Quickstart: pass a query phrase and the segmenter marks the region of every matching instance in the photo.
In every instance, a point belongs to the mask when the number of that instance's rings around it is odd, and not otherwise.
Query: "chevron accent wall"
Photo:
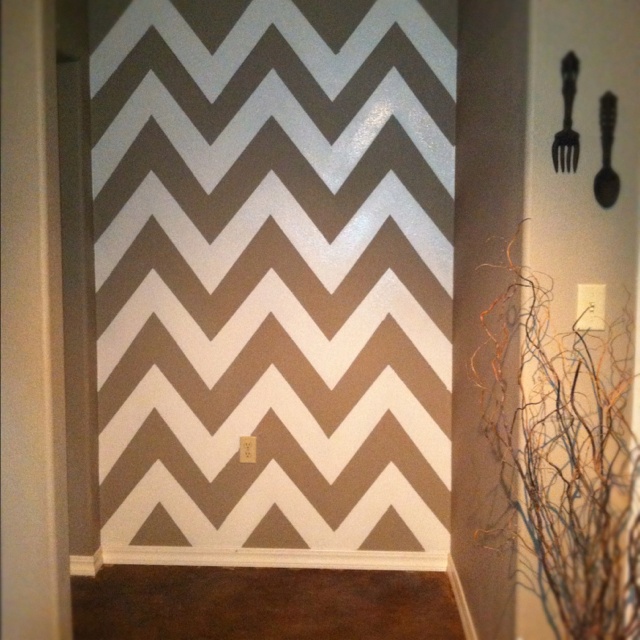
[[[345,552],[448,552],[451,470],[450,421],[451,401],[455,78],[455,4],[424,0],[259,0],[247,1],[91,0],[92,169],[96,238],[101,533],[103,548],[190,547],[202,550],[287,549]],[[258,464],[239,464],[238,449],[240,435],[257,436]]]

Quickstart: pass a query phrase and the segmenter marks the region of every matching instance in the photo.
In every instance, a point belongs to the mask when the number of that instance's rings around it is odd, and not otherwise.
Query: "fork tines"
[[[564,129],[555,135],[554,142],[552,146],[552,155],[553,165],[557,174],[559,167],[562,172],[572,172],[576,172],[578,164],[580,148],[579,139],[579,134],[571,129],[565,130]]]
[[[572,166],[574,174],[577,170],[579,155],[579,134],[572,127],[572,115],[573,103],[576,92],[576,83],[579,70],[579,60],[572,50],[561,60],[562,92],[564,103],[564,109],[563,128],[556,134],[552,147],[552,156],[554,167],[557,174],[559,165],[562,172],[571,172]]]

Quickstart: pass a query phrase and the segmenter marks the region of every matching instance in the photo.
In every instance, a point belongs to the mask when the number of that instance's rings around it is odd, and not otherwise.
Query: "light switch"
[[[593,331],[600,331],[605,330],[606,285],[602,284],[578,284],[577,322],[576,329],[582,331],[592,330]]]

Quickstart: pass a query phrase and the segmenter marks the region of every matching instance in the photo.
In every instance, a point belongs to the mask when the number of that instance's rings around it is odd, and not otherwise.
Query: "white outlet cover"
[[[605,330],[606,290],[606,285],[602,284],[578,284],[578,297],[576,316],[577,320],[576,329],[580,331],[601,331]]]

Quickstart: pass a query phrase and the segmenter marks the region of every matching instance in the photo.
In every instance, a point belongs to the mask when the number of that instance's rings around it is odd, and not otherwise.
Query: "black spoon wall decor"
[[[611,166],[611,158],[617,109],[617,98],[612,92],[607,92],[600,98],[600,121],[603,161],[603,167],[594,178],[594,192],[597,202],[604,208],[611,208],[617,200],[620,189],[620,180],[618,175]]]

